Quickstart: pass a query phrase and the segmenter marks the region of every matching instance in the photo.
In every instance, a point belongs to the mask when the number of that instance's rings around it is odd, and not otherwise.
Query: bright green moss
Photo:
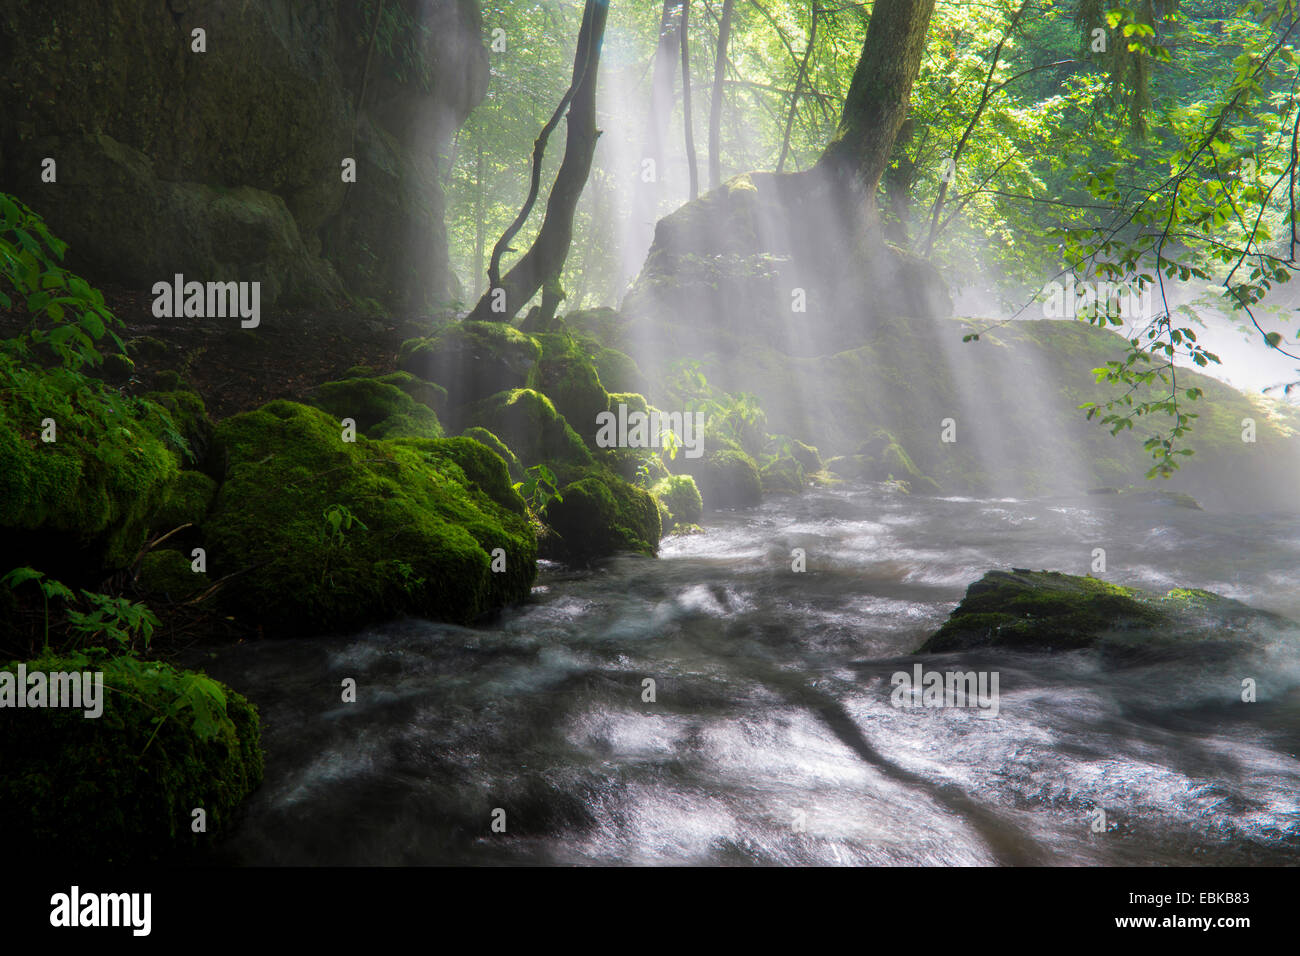
[[[468,424],[485,428],[505,442],[525,467],[545,462],[559,461],[583,465],[591,463],[591,453],[548,398],[535,390],[523,388],[498,393],[470,407],[464,415]]]
[[[217,491],[217,483],[205,473],[191,470],[182,470],[168,487],[161,506],[150,519],[150,528],[157,532],[166,532],[186,524],[198,525],[209,509]]]
[[[558,333],[545,333],[535,336],[542,349],[540,360],[530,373],[528,385],[546,395],[569,424],[588,443],[593,443],[597,429],[597,416],[609,409],[610,399],[592,362],[569,335]]]
[[[485,446],[502,458],[506,465],[512,481],[521,481],[524,477],[524,470],[522,465],[509,447],[490,431],[481,427],[475,426],[466,429],[463,433],[463,437],[471,438]]]
[[[352,378],[323,384],[312,390],[308,397],[309,403],[340,419],[349,418],[354,420],[359,431],[371,438],[408,437],[439,438],[443,433],[442,427],[433,409],[417,401],[396,384],[376,378]]]
[[[687,475],[664,477],[651,488],[652,495],[663,504],[670,518],[662,524],[665,531],[671,530],[680,525],[697,524],[703,514],[703,502],[699,491],[693,478]]]
[[[528,595],[535,574],[536,538],[509,488],[503,461],[470,439],[341,440],[339,422],[321,411],[283,400],[221,422],[216,438],[228,464],[224,483],[202,530],[209,547],[209,568],[221,574],[242,571],[220,594],[232,611],[264,623],[273,633],[298,633],[354,627],[403,613],[466,622]],[[507,573],[490,572],[491,554],[498,547],[506,553]],[[334,532],[326,514],[349,514],[358,522]]]
[[[21,369],[5,358],[0,365],[0,394],[9,393],[0,403],[0,560],[7,568],[36,560],[57,575],[75,563],[85,573],[125,568],[143,544],[150,519],[178,471],[179,442],[168,445],[169,426],[159,405],[122,399],[98,381],[69,379],[61,370],[42,371]],[[42,441],[46,419],[53,420],[55,442]]]
[[[0,745],[0,832],[5,834],[6,852],[16,859],[39,855],[68,863],[121,864],[175,860],[211,841],[227,827],[239,803],[260,783],[264,769],[257,712],[245,698],[226,687],[224,713],[215,714],[217,733],[204,741],[194,732],[188,709],[175,710],[180,701],[176,689],[190,672],[179,672],[165,664],[120,659],[94,660],[50,656],[27,662],[28,671],[103,671],[104,688],[103,715],[88,720],[81,710],[47,708],[6,710]],[[207,834],[193,834],[191,812],[197,807],[206,810]],[[17,661],[0,667],[15,673]],[[174,712],[159,724],[156,718]]]

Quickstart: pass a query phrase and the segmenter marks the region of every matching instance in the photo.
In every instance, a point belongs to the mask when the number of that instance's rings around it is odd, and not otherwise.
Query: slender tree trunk
[[[575,58],[572,84],[561,105],[569,101],[566,149],[548,200],[545,216],[537,236],[528,250],[499,282],[495,276],[504,247],[526,218],[536,194],[536,187],[545,140],[540,136],[534,152],[533,185],[528,203],[494,249],[489,286],[469,317],[474,320],[510,321],[537,292],[544,289],[543,310],[555,308],[559,300],[559,277],[571,245],[574,213],[589,174],[599,132],[595,125],[597,77],[609,0],[586,0]]]
[[[482,144],[477,144],[476,166],[476,188],[475,211],[476,220],[474,282],[473,292],[478,293],[479,284],[484,273],[485,242],[486,238],[485,205],[484,160]]]
[[[693,123],[691,105],[691,83],[689,59],[688,27],[689,17],[689,0],[683,0],[680,23],[680,35],[685,147],[689,178],[691,200],[698,198],[699,192],[698,160],[694,140]]]
[[[777,174],[783,172],[789,149],[791,135],[802,87],[815,44],[819,10],[815,1],[811,8],[810,30],[805,51],[801,62],[792,94],[790,106],[785,125],[781,149],[776,170]]]
[[[674,74],[680,53],[681,31],[676,21],[676,14],[685,0],[664,0],[662,12],[659,39],[653,70],[650,109],[647,124],[644,158],[653,162],[653,178],[647,183],[643,181],[643,192],[651,194],[657,202],[658,185],[662,178],[664,159],[664,148],[674,96]]]
[[[710,105],[709,136],[709,189],[717,189],[721,183],[720,135],[727,48],[729,41],[734,0],[724,0],[715,56],[713,83]]]
[[[875,193],[889,160],[897,133],[907,114],[912,86],[919,71],[935,0],[876,0],[861,54],[852,79],[837,133],[818,161],[817,169],[830,175],[855,193],[859,210],[869,221],[875,218]]]

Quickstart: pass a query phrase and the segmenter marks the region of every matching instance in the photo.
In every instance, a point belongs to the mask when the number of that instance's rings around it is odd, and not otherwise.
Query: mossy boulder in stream
[[[669,475],[656,482],[651,491],[655,498],[664,505],[669,514],[669,520],[664,526],[664,530],[670,530],[678,526],[693,525],[699,522],[703,513],[703,504],[701,495],[693,478],[688,475]]]
[[[5,834],[6,852],[18,858],[38,854],[68,863],[120,864],[178,861],[224,831],[239,804],[260,782],[264,771],[257,711],[243,696],[203,676],[161,663],[73,654],[25,661],[28,672],[103,671],[102,715],[87,720],[82,709],[38,708],[5,711],[5,730],[0,741],[0,831]],[[191,827],[195,807],[206,812],[207,834],[193,834]],[[18,662],[9,662],[0,669],[16,674]],[[195,680],[218,696],[200,693]]]
[[[1069,650],[1096,646],[1109,650],[1139,650],[1171,644],[1186,648],[1190,643],[1247,639],[1284,630],[1300,635],[1300,625],[1268,612],[1260,611],[1208,591],[1192,589],[1172,589],[1163,597],[1089,577],[1079,577],[1056,572],[1017,569],[992,571],[970,586],[963,600],[940,629],[921,646],[919,652],[943,652],[985,647],[1005,647],[1023,650]]]
[[[524,477],[524,468],[512,450],[493,433],[487,429],[478,426],[474,426],[466,429],[461,436],[470,438],[482,444],[496,454],[505,462],[510,476],[513,481],[522,481]]]
[[[730,449],[709,452],[697,460],[688,460],[674,466],[678,470],[691,475],[695,480],[706,510],[722,510],[755,506],[761,501],[763,489],[761,476],[754,461],[742,451]]]
[[[624,551],[655,555],[662,532],[660,513],[655,498],[645,491],[600,468],[591,468],[581,478],[560,488],[561,497],[551,500],[543,511],[542,518],[554,533],[543,539],[544,552],[550,557],[579,562]]]
[[[226,464],[225,479],[202,531],[209,548],[209,570],[221,575],[237,573],[219,593],[231,612],[258,622],[274,634],[297,634],[351,628],[405,613],[464,623],[527,596],[536,572],[536,541],[522,501],[514,494],[502,459],[470,438],[342,441],[340,423],[323,411],[287,401],[275,401],[255,411],[234,416],[218,425],[217,447]],[[498,547],[506,553],[506,573],[491,573],[491,554]]]
[[[207,474],[192,470],[182,470],[168,487],[161,506],[150,519],[150,528],[156,532],[165,533],[186,524],[195,525],[200,524],[210,508],[218,488],[217,482]]]

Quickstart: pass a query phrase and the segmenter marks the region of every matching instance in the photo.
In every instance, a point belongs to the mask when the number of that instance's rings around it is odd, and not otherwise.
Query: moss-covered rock
[[[569,424],[589,445],[593,444],[597,430],[597,416],[609,409],[610,399],[592,362],[571,337],[560,333],[546,333],[535,336],[542,349],[540,360],[530,374],[528,385],[547,396]]]
[[[212,736],[201,737],[194,727],[194,713],[185,696],[186,681],[193,675],[156,662],[141,662],[131,658],[97,659],[77,655],[66,657],[49,656],[26,662],[27,671],[103,671],[103,714],[90,720],[78,709],[38,708],[5,711],[5,732],[0,735],[0,828],[15,859],[42,854],[70,863],[121,864],[176,860],[223,832],[240,802],[260,783],[264,769],[257,710],[241,695],[217,684],[225,704],[212,714]],[[198,807],[206,811],[207,834],[192,833],[192,811]],[[17,661],[0,668],[16,674]],[[158,724],[158,714],[171,715]]]
[[[150,520],[150,529],[156,532],[166,532],[186,524],[199,525],[207,513],[217,492],[217,482],[205,473],[192,470],[182,470],[168,487],[162,504]]]
[[[357,377],[322,384],[309,392],[306,398],[308,403],[325,411],[339,419],[352,418],[358,430],[370,438],[413,437],[435,438],[442,437],[443,429],[436,414],[430,406],[416,400],[399,383],[411,386],[419,381],[407,373],[399,373],[400,379]]]
[[[608,396],[607,410],[617,416],[620,405],[626,406],[628,413],[637,412],[645,414],[649,412],[650,407],[644,395],[634,392],[610,392]]]
[[[206,573],[194,571],[192,559],[176,550],[152,550],[144,555],[136,581],[137,587],[147,595],[160,597],[169,601],[178,602],[191,597],[209,587],[211,582]]]
[[[696,525],[703,515],[703,504],[701,495],[693,478],[687,475],[672,475],[663,478],[652,486],[651,493],[667,510],[670,519],[662,524],[665,531],[673,530],[680,525]]]
[[[588,349],[587,354],[598,372],[603,385],[612,391],[642,393],[648,389],[648,380],[634,360],[622,351],[602,346]]]
[[[1280,629],[1300,636],[1300,625],[1279,616],[1253,609],[1238,602],[1203,590],[1175,589],[1160,597],[1089,577],[1079,577],[1056,572],[1018,570],[990,572],[969,587],[965,597],[941,628],[922,645],[919,652],[938,652],[1000,646],[1030,650],[1066,650],[1099,646],[1111,650],[1143,649],[1161,644],[1248,638],[1256,634],[1274,638]]]
[[[224,481],[202,531],[209,548],[209,569],[220,574],[242,571],[221,592],[223,602],[235,612],[264,623],[270,633],[291,634],[354,627],[403,613],[466,622],[528,595],[535,574],[536,540],[519,500],[510,489],[504,461],[471,439],[406,439],[341,441],[339,422],[320,410],[279,400],[257,410],[232,417],[218,425],[217,443],[227,465]],[[507,561],[507,573],[491,573],[491,553],[503,548]]]
[[[435,382],[446,388],[457,403],[472,403],[502,391],[525,386],[541,355],[541,348],[536,339],[505,323],[489,322],[463,322],[446,328],[430,338],[408,340],[402,346],[399,355],[399,367],[425,380]]]
[[[554,533],[544,538],[544,553],[549,557],[580,562],[625,551],[655,556],[662,533],[659,510],[655,500],[648,492],[598,468],[592,468],[580,479],[566,484],[560,489],[561,497],[551,500],[543,511],[542,518]]]
[[[178,472],[178,443],[169,444],[169,427],[157,405],[135,400],[122,400],[95,381],[75,392],[61,389],[52,373],[22,369],[7,359],[0,361],[0,387],[13,397],[0,402],[0,561],[6,568],[33,563],[62,578],[127,567],[143,544],[150,520]]]
[[[725,449],[705,453],[701,459],[683,461],[677,469],[694,477],[706,510],[722,510],[749,507],[760,503],[762,495],[762,482],[756,463],[740,450]]]
[[[513,451],[493,433],[487,429],[477,426],[468,428],[462,433],[463,437],[470,438],[480,443],[498,455],[505,463],[512,481],[522,481],[524,476],[524,468]]]
[[[197,468],[204,468],[211,444],[214,425],[207,413],[205,404],[197,392],[187,389],[178,389],[167,392],[150,392],[143,396],[145,400],[161,406],[167,413],[173,427],[185,441],[184,454],[188,465]]]
[[[592,460],[590,451],[547,397],[532,389],[519,388],[498,393],[466,409],[463,416],[467,424],[485,428],[507,444],[525,467],[546,462],[568,462],[576,464],[589,464]]]
[[[788,494],[801,494],[804,490],[807,482],[803,466],[793,456],[785,456],[776,459],[763,467],[760,473],[763,493]]]

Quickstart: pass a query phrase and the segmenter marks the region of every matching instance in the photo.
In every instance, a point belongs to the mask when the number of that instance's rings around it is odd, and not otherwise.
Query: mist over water
[[[1091,651],[1045,654],[993,651],[909,657],[985,569],[1016,566],[1085,573],[1092,541],[1104,538],[1112,558],[1108,580],[1151,588],[1201,587],[1300,618],[1291,571],[1300,559],[1300,516],[1224,516],[1180,508],[1131,509],[1093,500],[917,499],[859,486],[770,501],[751,512],[719,515],[706,533],[666,540],[659,560],[623,557],[582,572],[547,566],[529,604],[475,629],[408,620],[344,637],[266,643],[217,651],[208,672],[245,690],[262,709],[267,779],[217,858],[245,863],[1152,864],[1286,863],[1300,854],[1300,647],[1293,632],[1242,646],[1189,647],[1117,661]],[[927,668],[999,671],[1001,699],[996,719],[969,709],[901,710],[890,705],[890,675],[921,660]],[[359,684],[357,704],[338,704],[338,683],[349,676]],[[1240,704],[1242,676],[1258,678],[1259,703]],[[790,573],[791,548],[807,549],[808,572]],[[494,808],[507,811],[507,834],[488,830]],[[642,702],[643,679],[656,681],[656,703]],[[1104,808],[1109,830],[1094,834],[1089,823]]]

